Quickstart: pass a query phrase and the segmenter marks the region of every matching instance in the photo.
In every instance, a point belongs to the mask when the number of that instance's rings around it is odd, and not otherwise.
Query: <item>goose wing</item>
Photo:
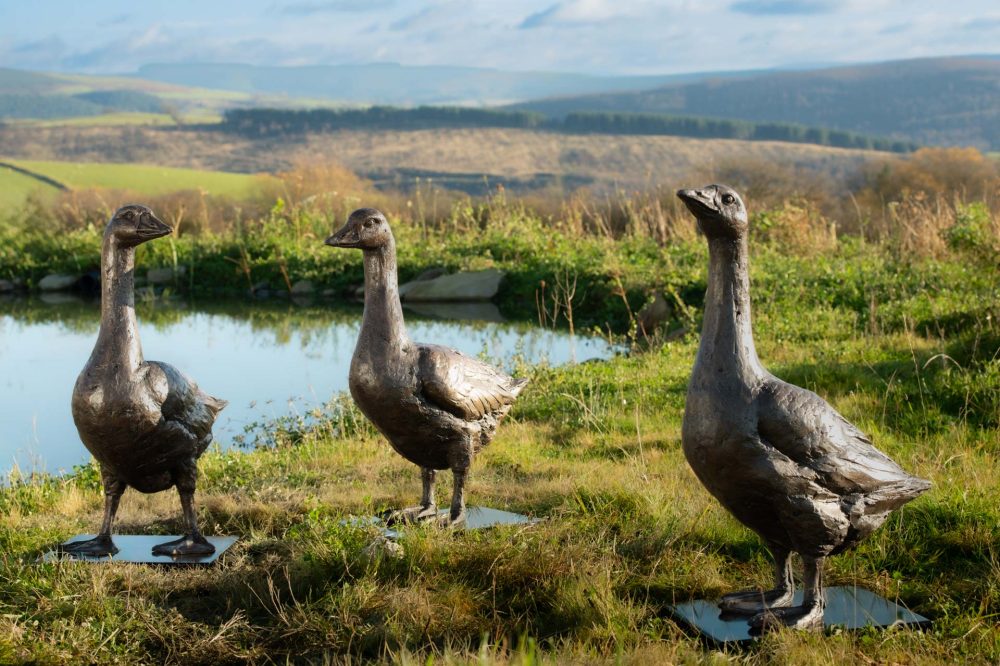
[[[180,426],[199,442],[204,441],[211,433],[211,429],[218,414],[228,403],[204,393],[195,382],[169,364],[152,361],[147,363],[146,383],[150,388],[151,399],[159,404],[159,410],[164,422]]]
[[[909,481],[914,478],[873,445],[867,436],[842,416],[817,394],[772,377],[759,394],[758,431],[762,439],[799,465],[807,468],[815,474],[817,483],[841,496],[857,493],[868,494],[885,487]]]
[[[422,395],[434,405],[460,418],[474,421],[513,403],[523,383],[515,380],[501,371],[481,361],[449,348],[433,345],[420,345],[419,366],[418,371]]]

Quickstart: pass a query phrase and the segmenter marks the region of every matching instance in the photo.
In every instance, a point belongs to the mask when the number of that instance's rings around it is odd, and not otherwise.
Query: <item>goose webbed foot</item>
[[[437,516],[437,507],[435,503],[428,505],[420,505],[397,510],[390,511],[383,515],[383,519],[387,526],[423,523],[434,520]]]
[[[152,554],[159,556],[176,556],[209,555],[215,552],[216,548],[205,537],[200,534],[195,534],[191,535],[186,535],[178,539],[160,544],[158,544],[152,548]]]
[[[817,629],[823,626],[824,609],[821,603],[813,603],[808,605],[792,606],[768,609],[755,615],[748,620],[751,629],[758,633],[783,627],[795,629]]]
[[[58,551],[62,553],[87,556],[92,557],[99,557],[112,556],[118,553],[119,549],[114,544],[110,534],[99,535],[91,539],[62,544],[58,547]]]
[[[439,527],[456,529],[465,527],[467,515],[464,506],[457,514],[453,511],[441,514],[438,518],[438,523]]]
[[[801,605],[767,609],[751,617],[748,622],[752,631],[756,633],[782,627],[797,629],[818,629],[823,627],[825,600],[822,585],[822,571],[824,561],[822,557],[803,557],[804,565],[804,597]]]
[[[772,544],[768,545],[774,559],[774,569],[775,583],[774,588],[768,591],[758,590],[747,590],[724,595],[720,601],[719,606],[723,614],[754,615],[771,608],[785,607],[792,603],[794,592],[794,581],[791,568],[791,550]]]
[[[185,536],[175,540],[156,545],[152,549],[152,554],[159,556],[188,556],[209,555],[215,552],[216,548],[201,534],[197,522],[197,518],[194,506],[194,495],[197,476],[197,467],[193,458],[176,473],[176,483],[182,507],[182,511],[187,530]]]
[[[756,615],[767,609],[786,607],[792,602],[794,591],[790,586],[766,591],[760,590],[747,590],[724,595],[719,602],[719,607],[724,614]]]

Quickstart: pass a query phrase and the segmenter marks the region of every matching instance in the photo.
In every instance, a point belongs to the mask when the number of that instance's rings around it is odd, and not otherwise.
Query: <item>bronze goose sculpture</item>
[[[688,388],[682,428],[683,451],[696,476],[727,510],[761,537],[775,558],[775,588],[765,592],[755,590],[724,595],[720,603],[723,612],[751,615],[749,622],[754,628],[783,625],[799,628],[821,626],[825,604],[822,585],[823,559],[856,545],[881,525],[891,512],[928,490],[930,483],[910,475],[872,445],[868,437],[813,392],[784,382],[765,370],[756,353],[751,329],[746,209],[738,194],[724,185],[713,185],[700,189],[679,190],[677,194],[694,215],[709,244],[710,263],[703,328],[697,357]],[[792,606],[794,587],[790,557],[797,551],[804,562],[804,596],[802,605]]]
[[[512,378],[493,367],[447,347],[412,342],[407,335],[398,291],[395,241],[385,216],[373,208],[354,210],[343,228],[325,241],[332,247],[362,249],[364,257],[365,293],[363,319],[349,374],[349,391],[362,412],[386,438],[397,453],[421,468],[423,490],[420,505],[391,513],[388,523],[437,520],[434,487],[436,470],[450,469],[455,479],[450,511],[444,523],[457,527],[466,521],[464,491],[473,457],[491,441],[501,420],[529,380]]]
[[[128,204],[117,210],[104,231],[101,258],[102,307],[100,330],[94,350],[76,382],[72,399],[72,414],[82,441],[99,463],[105,496],[104,516],[100,532],[95,538],[63,545],[63,551],[91,555],[110,555],[117,552],[110,533],[121,496],[128,486],[149,494],[177,486],[188,531],[183,538],[154,546],[154,555],[194,555],[214,553],[215,547],[199,533],[193,501],[197,472],[197,460],[212,441],[211,427],[226,402],[203,393],[196,384],[168,364],[143,359],[134,306],[134,284],[135,248],[140,244],[170,234],[171,228],[156,218],[148,207]]]

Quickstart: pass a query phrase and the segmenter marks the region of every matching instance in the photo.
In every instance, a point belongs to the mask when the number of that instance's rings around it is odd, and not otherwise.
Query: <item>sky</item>
[[[655,74],[855,63],[944,55],[1000,53],[1000,1],[991,0],[565,0],[533,2],[525,0],[221,0],[0,0],[0,67],[83,73],[132,73],[145,63],[180,62],[233,62],[263,65],[329,65],[391,62],[409,65],[465,65],[506,70],[575,72],[598,75]]]

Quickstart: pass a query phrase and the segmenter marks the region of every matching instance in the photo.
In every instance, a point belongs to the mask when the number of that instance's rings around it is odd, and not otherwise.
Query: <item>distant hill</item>
[[[239,64],[192,64],[150,64],[141,67],[136,75],[143,79],[253,94],[281,95],[333,100],[358,104],[420,105],[425,104],[497,104],[542,97],[635,90],[672,83],[696,81],[721,73],[702,73],[654,76],[599,76],[546,72],[514,72],[471,67],[409,66],[388,63],[328,66],[268,67]],[[753,73],[728,72],[720,74],[731,77],[747,76]]]
[[[807,71],[759,73],[739,78],[724,76],[693,82],[668,84],[641,91],[544,99],[513,105],[517,109],[539,112],[551,117],[561,117],[577,111],[651,113],[789,123],[855,132],[933,145],[970,145],[989,150],[1000,150],[1000,56],[921,59]]]

